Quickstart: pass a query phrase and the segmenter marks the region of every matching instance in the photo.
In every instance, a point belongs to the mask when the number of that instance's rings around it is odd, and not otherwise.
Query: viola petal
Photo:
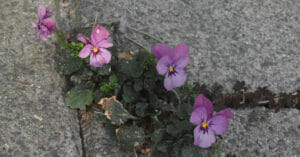
[[[44,18],[48,18],[52,16],[53,14],[53,10],[49,9],[46,8],[46,13],[44,17]]]
[[[34,40],[38,40],[38,39],[40,36],[40,31],[36,26],[35,30],[36,34]]]
[[[93,45],[97,45],[98,43],[99,42],[108,38],[110,34],[105,28],[99,25],[97,25],[94,29],[91,35],[91,43],[92,41]]]
[[[106,40],[103,40],[101,41],[97,44],[98,49],[99,48],[109,48],[113,46],[113,43],[110,42]]]
[[[183,86],[187,78],[187,77],[183,70],[181,69],[176,69],[176,73],[172,75],[169,75],[169,73],[167,73],[165,78],[164,83],[165,88],[169,91],[175,88]]]
[[[174,48],[172,55],[174,60],[177,60],[183,57],[188,57],[189,55],[189,48],[186,44],[182,43],[178,45]]]
[[[210,119],[209,119],[208,123],[208,127],[212,129],[213,130],[215,134],[219,135],[225,133],[228,128],[228,121],[226,117],[220,115],[216,115],[214,116]]]
[[[47,26],[47,28],[50,33],[55,32],[56,32],[56,27],[55,29],[56,25],[56,22],[53,20],[48,18],[41,21],[41,22],[46,28]]]
[[[78,34],[77,36],[77,40],[78,40],[86,44],[90,44],[90,40],[88,38],[81,34]]]
[[[90,65],[94,66],[95,67],[100,67],[104,65],[105,61],[105,59],[98,53],[99,54],[95,54],[91,53],[90,60]]]
[[[38,15],[40,20],[43,20],[44,19],[46,14],[46,10],[45,6],[41,5],[40,5],[38,9]]]
[[[48,40],[48,32],[47,31],[42,31],[41,33],[43,41],[44,40]]]
[[[196,109],[191,113],[190,122],[196,125],[199,125],[203,123],[201,122],[206,122],[208,117],[207,110],[203,107],[201,107]]]
[[[160,60],[163,56],[168,55],[171,53],[172,53],[172,48],[171,48],[166,44],[160,44],[162,43],[155,45],[152,49],[152,51],[155,57],[159,60]]]
[[[198,126],[194,129],[194,145],[198,146],[202,148],[206,148],[210,147],[214,142],[215,144],[215,136],[212,130],[211,129],[207,129],[207,131],[204,131],[200,130],[200,125]]]
[[[93,48],[93,46],[89,44],[88,44],[84,46],[81,50],[78,56],[81,58],[85,58],[89,56],[92,52]]]
[[[170,57],[169,56],[165,56],[161,58],[157,63],[156,68],[159,74],[162,75],[166,74],[169,70],[169,67],[172,63],[172,61]]]
[[[229,119],[233,118],[233,114],[230,108],[226,108],[228,109],[225,109],[215,114],[217,115],[221,115],[228,119]]]
[[[171,75],[170,76],[168,72],[166,75],[164,81],[164,87],[169,91],[173,89],[178,87],[183,86],[186,81],[187,77],[185,73],[182,69],[175,69],[176,73]]]
[[[190,60],[189,61],[189,57],[183,57],[179,59],[175,62],[176,69],[177,68],[183,69],[186,65],[187,66],[188,65]]]
[[[208,99],[202,94],[200,94],[196,99],[194,105],[194,109],[200,107],[205,107],[208,113],[211,114],[213,113],[213,106],[212,102]]]
[[[108,64],[110,62],[111,58],[111,53],[107,50],[103,48],[101,48],[100,51],[100,55],[104,58],[105,62],[102,64]]]

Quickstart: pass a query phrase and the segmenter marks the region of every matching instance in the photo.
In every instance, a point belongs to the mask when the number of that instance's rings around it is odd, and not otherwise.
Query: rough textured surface
[[[217,152],[209,151],[204,151],[202,155],[217,156],[224,156],[228,155],[243,156],[253,156],[253,157],[257,156],[288,157],[297,157],[300,153],[300,142],[300,114],[299,110],[295,109],[281,109],[279,113],[274,113],[274,110],[271,110],[263,108],[256,108],[254,109],[234,110],[234,119],[229,121],[229,128],[227,132],[223,136],[222,134],[222,139],[218,138],[217,141],[217,146],[222,150]]]
[[[154,0],[150,1],[120,0],[105,1],[101,0],[59,1],[55,1],[9,0],[0,0],[0,84],[0,156],[82,156],[82,151],[76,111],[70,110],[64,106],[61,88],[61,79],[53,68],[55,62],[52,58],[55,53],[55,37],[48,41],[31,41],[35,34],[30,23],[38,18],[36,12],[38,4],[44,4],[54,9],[60,8],[57,15],[60,27],[71,31],[94,21],[97,12],[99,22],[108,22],[118,21],[122,14],[126,16],[128,26],[148,32],[163,41],[172,45],[185,41],[191,48],[192,61],[189,67],[190,81],[210,84],[217,81],[229,89],[236,80],[243,80],[254,87],[267,85],[274,91],[292,91],[299,88],[299,27],[299,20],[296,12],[299,7],[299,2],[295,0],[287,1],[274,0],[270,1],[249,1],[245,0],[233,1],[216,1],[210,2],[203,0],[170,0],[166,1]],[[229,130],[217,142],[217,146],[222,150],[218,152],[203,150],[203,155],[210,156],[224,156],[228,155],[245,156],[296,156],[300,154],[299,149],[300,115],[297,109],[281,109],[279,113],[261,108],[234,111],[235,117],[230,123]],[[127,153],[121,152],[116,144],[108,136],[100,121],[95,114],[90,124],[83,126],[84,143],[87,156],[107,157],[132,156],[132,152]],[[128,29],[125,35],[139,42],[149,48],[154,45],[156,41],[144,38],[141,34]],[[131,43],[125,49],[137,46]],[[68,22],[65,18],[72,19]]]
[[[21,0],[0,0],[0,56],[0,147],[0,156],[7,157],[11,156],[16,157],[23,157],[59,156],[63,157],[67,156],[74,157],[81,156],[82,152],[77,116],[76,111],[68,109],[65,105],[63,99],[63,93],[60,87],[61,79],[54,70],[55,40],[57,39],[52,35],[49,41],[46,42],[42,40],[37,41],[33,41],[34,35],[34,30],[31,23],[37,20],[37,8],[39,4],[43,4],[50,8],[55,8],[54,2],[45,0],[41,1]]]
[[[93,111],[89,112],[82,112],[82,117],[81,122],[85,148],[86,156],[89,157],[128,157],[133,156],[133,152],[127,152],[121,151],[119,146],[118,146],[116,142],[111,139],[101,121],[100,118],[99,114],[98,114]]]
[[[233,110],[234,115],[234,119],[229,121],[229,128],[227,132],[220,137],[217,137],[216,147],[219,149],[217,150],[210,149],[208,150],[205,149],[198,155],[215,157],[238,156],[244,155],[248,157],[264,156],[281,157],[295,157],[300,154],[299,147],[300,149],[300,111],[296,109],[282,109],[276,114],[272,108],[272,110],[262,107],[257,108],[238,110]],[[108,136],[99,119],[99,115],[95,113],[91,112],[85,115],[83,129],[85,144],[86,155],[89,157],[120,157],[133,156],[133,152],[128,152],[126,153],[120,150],[116,143]],[[189,156],[185,154],[180,155],[183,157]]]
[[[299,7],[299,2],[295,0],[291,1],[282,1],[278,0],[268,1],[249,1],[245,0],[231,1],[222,0],[209,2],[204,0],[169,0],[165,1],[155,0],[150,1],[146,0],[137,1],[133,0],[114,0],[110,1],[100,0],[81,0],[79,1],[70,1],[63,5],[63,9],[68,15],[61,11],[60,20],[68,31],[74,32],[93,23],[96,15],[98,23],[109,23],[119,21],[123,15],[127,22],[127,28],[125,34],[119,38],[123,40],[124,47],[120,51],[128,49],[135,51],[139,47],[130,41],[126,37],[134,40],[149,49],[158,42],[140,33],[137,33],[134,29],[146,32],[154,36],[161,41],[173,45],[184,42],[190,45],[191,63],[188,68],[189,76],[189,81],[212,84],[217,81],[229,91],[237,79],[250,84],[252,89],[262,86],[268,86],[273,92],[294,91],[299,88],[300,73],[299,68],[299,20],[296,12]],[[297,156],[299,152],[299,111],[294,109],[287,109],[275,114],[273,110],[262,108],[234,111],[235,119],[230,122],[229,131],[216,144],[222,151],[203,150],[203,156],[210,156],[243,155],[250,156]],[[87,156],[125,156],[108,136],[101,123],[95,117],[83,130]]]
[[[122,15],[127,21],[127,26],[146,32],[155,36],[162,41],[171,45],[175,45],[181,42],[187,43],[190,47],[191,59],[191,63],[188,69],[189,73],[189,81],[212,84],[218,82],[230,90],[233,84],[237,80],[243,81],[251,85],[252,89],[263,86],[268,86],[273,92],[294,91],[300,88],[299,80],[300,82],[299,24],[299,17],[297,13],[300,4],[298,0],[283,1],[281,0],[256,0],[252,1],[246,0],[239,0],[235,1],[221,0],[210,1],[204,0],[167,0],[163,1],[159,0],[112,0],[108,1],[104,0],[83,0],[75,2],[77,7],[77,20],[73,26],[83,26],[94,21],[96,14],[98,14],[98,22],[111,22],[118,21]],[[157,41],[146,39],[140,33],[127,29],[126,35],[149,48],[158,42]]]

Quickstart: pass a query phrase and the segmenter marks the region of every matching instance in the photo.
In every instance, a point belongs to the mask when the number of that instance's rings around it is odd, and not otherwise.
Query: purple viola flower
[[[97,25],[94,29],[91,35],[91,40],[83,36],[82,34],[78,34],[77,39],[86,44],[80,52],[79,55],[80,58],[85,58],[89,56],[90,56],[90,64],[95,67],[100,67],[104,65],[109,63],[111,59],[111,54],[106,48],[112,47],[113,45],[112,43],[107,40],[110,34],[109,33],[104,27]]]
[[[41,34],[44,40],[46,40],[48,39],[48,35],[54,32],[56,32],[56,22],[48,17],[51,17],[53,15],[53,11],[49,9],[45,8],[45,6],[41,5],[40,5],[38,9],[38,13],[39,19],[37,23],[33,22],[32,24],[35,29],[36,33],[34,40],[37,40]]]
[[[228,127],[228,119],[233,118],[233,114],[229,108],[221,111],[213,115],[213,105],[210,100],[209,100],[204,96],[201,93],[196,99],[194,106],[194,110],[191,115],[190,120],[190,122],[198,126],[194,129],[194,145],[198,146],[202,148],[207,148],[211,146],[215,141],[215,135],[219,135],[225,133]]]
[[[183,43],[182,43],[178,45],[173,49],[168,46],[169,45],[163,44],[157,44],[152,50],[154,54],[154,55],[158,60],[156,68],[159,74],[161,75],[165,75],[164,83],[164,87],[169,91],[177,87],[183,86],[185,82],[187,78],[187,77],[184,71],[184,69],[189,63],[189,50],[188,46]]]

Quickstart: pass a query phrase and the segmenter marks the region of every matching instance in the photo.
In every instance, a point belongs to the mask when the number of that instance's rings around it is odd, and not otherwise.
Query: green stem
[[[62,40],[61,36],[57,28],[56,29],[56,33],[58,40],[61,45],[61,47],[65,47],[66,48],[67,47],[66,43]]]
[[[178,103],[181,104],[181,100],[178,93],[177,93],[175,89],[172,90],[172,91],[176,96],[178,100]]]

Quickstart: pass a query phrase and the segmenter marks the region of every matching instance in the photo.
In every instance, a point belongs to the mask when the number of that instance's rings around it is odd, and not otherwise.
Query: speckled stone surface
[[[55,47],[56,37],[52,35],[47,42],[41,40],[37,41],[33,41],[35,33],[31,23],[37,20],[37,8],[41,3],[50,8],[55,9],[55,5],[53,1],[43,0],[38,1],[34,0],[0,0],[0,157],[7,157],[78,157],[82,155],[82,151],[77,114],[75,110],[71,110],[65,106],[63,99],[63,93],[61,87],[61,79],[54,69],[54,61],[53,56],[57,53]]]
[[[300,2],[296,0],[282,1],[284,0],[238,0],[234,1],[226,0],[213,0],[211,1],[203,0],[122,0],[81,0],[76,2],[77,21],[73,25],[79,26],[83,26],[94,21],[96,14],[98,14],[98,22],[112,22],[119,21],[120,17],[124,16],[127,22],[127,26],[149,33],[164,42],[173,45],[184,42],[190,46],[191,62],[188,68],[189,78],[189,82],[195,82],[211,84],[218,82],[222,85],[229,91],[236,80],[244,81],[254,89],[258,87],[266,86],[275,92],[294,91],[300,88],[300,65],[299,28],[300,24],[298,11],[300,6]],[[127,29],[126,36],[137,41],[149,49],[158,42],[154,40],[145,39],[142,34]]]
[[[71,31],[94,21],[98,12],[98,22],[104,22],[108,23],[118,21],[121,16],[125,16],[127,20],[127,26],[147,32],[162,41],[172,45],[182,42],[187,43],[190,47],[191,63],[188,69],[189,81],[212,84],[216,81],[220,83],[229,90],[236,80],[243,80],[252,87],[267,86],[275,92],[292,91],[299,88],[299,39],[299,17],[296,13],[300,2],[296,0],[285,1],[277,0],[255,1],[239,0],[235,1],[175,0],[139,0],[66,0],[62,1],[0,0],[0,122],[0,157],[19,156],[66,156],[75,157],[83,155],[76,111],[68,109],[63,103],[62,80],[54,70],[54,63],[53,56],[57,53],[54,45],[56,40],[55,36],[51,36],[49,41],[33,41],[34,33],[30,22],[37,20],[37,5],[43,4],[57,11],[56,17],[60,27],[67,31]],[[299,110],[293,109],[281,109],[279,113],[263,108],[255,109],[234,110],[235,119],[230,120],[229,130],[216,142],[221,151],[203,150],[203,156],[224,156],[228,155],[245,156],[299,156],[300,118]],[[95,114],[93,120],[83,128],[84,144],[87,157],[114,157],[133,156],[132,152],[122,152],[117,145],[108,136],[100,121]],[[149,49],[157,42],[127,28],[125,36],[139,42]],[[128,41],[124,41],[130,43],[123,48],[134,50],[136,46]]]
[[[208,151],[204,150],[202,155],[215,156],[217,157],[222,156],[226,157],[226,155],[237,156],[258,157],[256,156],[269,157],[295,157],[299,156],[300,152],[300,114],[299,110],[295,109],[281,109],[277,114],[272,110],[267,109],[263,108],[256,108],[252,109],[233,110],[234,115],[234,119],[229,121],[229,127],[227,132],[221,136],[223,139],[217,138],[217,147],[221,149],[221,151]]]

